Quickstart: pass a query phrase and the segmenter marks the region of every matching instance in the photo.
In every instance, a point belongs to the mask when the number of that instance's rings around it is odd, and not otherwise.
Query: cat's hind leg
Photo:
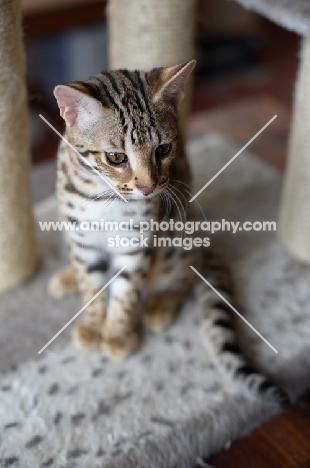
[[[157,262],[152,271],[152,276],[149,280],[149,295],[147,296],[143,305],[143,321],[145,328],[154,332],[159,332],[170,326],[176,317],[181,307],[193,284],[195,278],[193,272],[189,266],[197,254],[193,251],[185,251],[181,248],[173,248],[162,249],[158,254]]]
[[[146,329],[155,332],[159,332],[170,326],[174,320],[189,290],[189,286],[183,286],[178,289],[170,289],[151,294],[145,301],[143,309],[143,322]]]

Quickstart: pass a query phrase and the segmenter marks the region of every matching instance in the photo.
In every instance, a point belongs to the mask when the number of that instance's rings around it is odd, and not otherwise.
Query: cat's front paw
[[[51,296],[57,298],[61,298],[69,294],[73,294],[77,292],[78,288],[77,280],[75,272],[73,267],[69,266],[55,273],[50,280],[48,286],[48,291]]]
[[[126,334],[122,336],[105,336],[102,340],[100,345],[101,349],[105,355],[117,360],[121,360],[128,357],[136,351],[140,344],[142,339],[142,334],[140,330],[136,330]]]
[[[99,347],[101,340],[101,335],[100,330],[95,330],[83,324],[78,324],[73,330],[73,342],[80,348],[85,349],[89,349],[93,347]]]

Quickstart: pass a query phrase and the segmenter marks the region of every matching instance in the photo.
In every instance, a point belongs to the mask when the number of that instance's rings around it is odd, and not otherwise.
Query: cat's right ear
[[[153,102],[160,100],[162,100],[177,107],[183,98],[184,96],[185,85],[191,73],[195,66],[196,62],[195,60],[171,67],[153,69],[148,75],[149,81],[153,90]]]
[[[54,93],[60,110],[60,114],[69,126],[76,126],[82,130],[90,126],[91,123],[102,114],[103,106],[98,100],[78,90],[66,85],[59,85],[54,88]]]

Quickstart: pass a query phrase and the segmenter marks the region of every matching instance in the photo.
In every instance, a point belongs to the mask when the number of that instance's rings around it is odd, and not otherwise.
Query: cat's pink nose
[[[146,185],[142,186],[143,185],[137,185],[137,188],[146,196],[150,194],[155,190],[156,186],[155,182],[154,184],[150,185]]]

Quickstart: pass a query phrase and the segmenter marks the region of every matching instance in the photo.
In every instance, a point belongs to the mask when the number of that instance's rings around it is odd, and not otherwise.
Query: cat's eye
[[[170,143],[166,143],[161,145],[156,148],[156,156],[158,157],[162,157],[166,156],[170,152],[171,148],[172,145]]]
[[[116,164],[120,164],[126,162],[127,160],[128,159],[126,154],[124,153],[110,152],[108,153],[107,154],[107,158],[111,163]]]

